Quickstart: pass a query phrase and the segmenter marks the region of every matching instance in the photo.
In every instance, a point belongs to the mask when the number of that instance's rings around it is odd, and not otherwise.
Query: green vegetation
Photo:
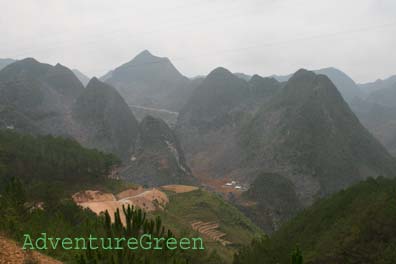
[[[249,217],[267,233],[272,233],[278,226],[292,217],[302,208],[294,189],[294,185],[287,179],[278,174],[272,173],[262,173],[254,180],[249,189],[243,194],[243,198],[249,201],[256,201],[250,206],[246,206],[242,209]]]
[[[208,222],[215,222],[219,224],[219,231],[226,233],[225,239],[233,243],[231,245],[225,246],[204,236],[204,242],[207,247],[216,251],[226,262],[231,262],[233,253],[243,245],[249,244],[252,239],[256,236],[260,236],[263,232],[257,227],[237,209],[233,206],[225,202],[222,198],[215,194],[200,189],[195,191],[184,193],[179,193],[167,192],[170,202],[164,211],[156,212],[163,220],[164,224],[176,232],[181,235],[198,235],[191,227],[191,223],[199,221]]]
[[[82,264],[95,263],[145,263],[149,264],[162,263],[170,263],[174,264],[183,263],[217,263],[215,257],[208,255],[203,251],[183,251],[178,248],[173,250],[167,248],[162,240],[157,246],[164,248],[163,250],[130,250],[127,248],[124,250],[106,250],[102,249],[93,251],[87,251],[83,254],[77,257],[78,263]],[[122,237],[127,239],[132,238],[139,238],[144,234],[149,234],[157,238],[164,238],[166,239],[175,237],[170,230],[165,229],[159,216],[154,219],[147,218],[145,213],[140,209],[136,209],[129,206],[127,208],[123,207],[123,211],[126,221],[126,225],[122,224],[119,209],[115,214],[115,222],[111,223],[110,216],[107,211],[102,219],[102,223],[98,227],[96,234],[101,233],[102,237]]]
[[[120,226],[120,212],[115,213],[116,224],[110,224],[110,218],[108,214],[97,216],[92,212],[77,206],[69,196],[75,191],[95,186],[107,190],[118,190],[125,186],[119,181],[105,180],[111,168],[119,162],[113,155],[104,154],[95,150],[86,150],[73,140],[51,137],[36,137],[21,135],[6,131],[0,131],[0,178],[1,182],[0,199],[0,232],[22,243],[25,233],[33,237],[39,237],[44,232],[53,237],[87,237],[91,234],[96,237],[106,237],[105,235],[124,234],[131,237],[138,231],[143,231],[154,235],[165,230],[159,217],[153,220],[143,214],[141,210],[126,209],[126,214],[129,224],[124,228]],[[71,264],[77,261],[81,263],[113,263],[127,263],[141,263],[142,259],[146,263],[157,263],[164,260],[169,261],[164,263],[218,263],[218,255],[205,252],[186,251],[182,252],[176,251],[172,252],[162,251],[131,254],[129,249],[113,252],[81,252],[77,250],[66,250],[59,247],[47,249],[44,253]],[[172,237],[172,232],[165,232],[165,236]]]
[[[90,211],[79,208],[70,198],[72,193],[91,187],[99,187],[104,190],[118,190],[123,188],[121,181],[107,179],[107,176],[112,168],[120,162],[115,156],[94,150],[85,149],[73,140],[49,136],[41,136],[37,137],[18,134],[11,131],[0,131],[0,211],[0,231],[20,242],[25,232],[37,237],[43,231],[56,236],[89,234],[89,227],[94,226],[97,221],[96,215]],[[51,250],[46,253],[66,261],[71,258],[70,253],[59,250]]]
[[[273,234],[272,238],[264,238],[252,242],[251,246],[244,247],[235,258],[235,263],[258,263],[253,261],[260,259],[261,263],[290,263],[290,253],[297,244],[303,253],[305,263],[316,263],[320,264],[327,263],[375,263],[395,263],[396,256],[396,179],[386,179],[381,177],[377,179],[371,178],[367,180],[335,194],[330,197],[320,200],[311,207],[303,211]]]
[[[72,117],[80,127],[82,127],[86,130],[85,135],[85,145],[91,147],[97,148],[104,151],[115,154],[124,161],[130,158],[131,151],[133,151],[136,138],[138,134],[138,124],[132,112],[120,94],[112,87],[107,84],[100,81],[96,78],[92,78],[81,94],[75,101],[72,107]]]
[[[110,172],[113,167],[119,164],[119,160],[114,155],[102,153],[98,151],[83,148],[80,144],[73,140],[50,136],[34,136],[18,134],[10,131],[0,131],[0,182],[13,177],[18,177],[25,185],[29,200],[40,200],[44,199],[43,195],[48,195],[53,194],[59,197],[65,196],[86,187],[101,186],[107,189],[113,189],[120,185],[118,181],[110,180],[106,177]]]
[[[285,171],[289,179],[292,178],[304,180],[300,175],[310,175],[312,178],[310,186],[320,185],[320,189],[317,195],[328,195],[368,177],[391,176],[396,169],[395,160],[361,124],[342,97],[336,88],[327,77],[303,70],[298,70],[281,91],[275,95],[271,101],[263,105],[250,121],[245,124],[240,133],[241,145],[246,163],[261,166],[268,163],[266,171]],[[318,192],[314,188],[310,190],[305,188],[304,192]]]

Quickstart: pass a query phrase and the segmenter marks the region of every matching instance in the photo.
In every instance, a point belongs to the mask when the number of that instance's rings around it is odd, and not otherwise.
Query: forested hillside
[[[298,245],[302,251],[306,264],[373,263],[395,263],[396,253],[396,180],[381,178],[375,179],[371,178],[365,181],[317,202],[312,206],[298,214],[295,218],[283,226],[269,238],[254,241],[250,246],[245,247],[235,259],[234,264],[247,263],[269,263],[278,263],[285,264],[290,263],[290,253]]]
[[[70,193],[87,188],[95,188],[105,190],[119,190],[126,187],[121,181],[106,178],[111,170],[120,161],[111,154],[105,154],[95,150],[85,149],[73,140],[49,136],[36,136],[22,135],[9,131],[0,131],[0,210],[0,233],[23,243],[23,234],[28,234],[32,237],[39,237],[43,232],[49,234],[53,237],[87,237],[91,234],[97,237],[116,236],[114,235],[139,236],[145,233],[167,237],[173,237],[172,232],[164,228],[159,217],[154,220],[139,209],[125,208],[125,214],[130,222],[125,228],[120,226],[120,212],[115,216],[116,222],[111,224],[109,214],[98,216],[88,210],[77,206],[71,199]],[[111,251],[89,252],[74,250],[70,252],[59,247],[54,249],[50,248],[42,253],[48,254],[67,263],[91,263],[94,259],[107,263],[116,257],[117,263],[158,263],[161,259],[162,263],[220,263],[210,261],[218,259],[216,254],[208,255],[201,252],[185,251],[139,251],[132,254],[128,248],[122,251]]]

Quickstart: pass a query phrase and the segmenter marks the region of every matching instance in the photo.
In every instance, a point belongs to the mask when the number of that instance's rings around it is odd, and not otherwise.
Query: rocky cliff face
[[[175,134],[163,120],[148,116],[139,123],[139,134],[136,146],[136,150],[122,171],[121,176],[133,182],[146,185],[155,186],[163,185],[173,183],[190,184],[195,182],[189,167],[187,166],[184,155],[179,142]]]
[[[0,71],[0,98],[2,126],[12,128],[22,132],[62,135],[69,136],[71,132],[68,120],[68,115],[72,103],[79,95],[83,90],[83,86],[70,70],[59,64],[55,66],[40,63],[32,58],[28,58],[11,64]]]
[[[260,202],[267,205],[263,215],[256,217],[271,219],[268,226],[275,225],[292,214],[292,212],[285,212],[275,217],[277,211],[281,212],[284,206],[277,206],[293,197],[297,198],[296,204],[303,206],[311,204],[315,198],[332,193],[367,177],[380,175],[391,176],[396,169],[394,160],[379,142],[362,126],[337,89],[327,76],[300,69],[283,85],[273,80],[254,77],[247,83],[240,79],[237,80],[224,69],[213,71],[196,91],[180,115],[176,128],[180,136],[192,169],[197,176],[233,178],[251,184],[251,190],[259,189],[263,181],[257,179],[264,173],[278,176],[280,181],[291,183],[287,196],[281,192],[275,196],[278,202],[271,202],[276,208],[269,207],[268,202]],[[263,201],[268,201],[269,197],[259,197]]]
[[[173,132],[164,121],[150,117],[145,117],[139,124],[128,105],[115,88],[95,78],[91,79],[85,89],[71,70],[59,64],[52,66],[29,58],[11,64],[0,71],[0,127],[10,129],[14,129],[20,132],[32,134],[48,134],[75,138],[84,146],[115,154],[122,160],[127,167],[123,174],[127,179],[150,185],[159,185],[167,183],[192,183],[194,179],[186,162],[178,140]]]
[[[112,87],[102,82],[95,78],[92,78],[79,98],[74,102],[72,115],[78,128],[81,133],[76,133],[76,137],[85,145],[93,148],[97,148],[103,151],[114,153],[124,160],[128,159],[133,152],[135,143],[138,133],[138,124],[130,109],[118,92]]]
[[[393,159],[384,148],[361,124],[345,102],[335,86],[326,76],[303,70],[300,70],[293,75],[284,88],[271,102],[261,108],[249,122],[241,129],[241,137],[246,156],[246,161],[268,171],[275,171],[291,180],[295,186],[297,194],[303,203],[309,203],[315,195],[324,195],[334,192],[368,176],[391,175],[395,168],[395,164]]]
[[[239,131],[244,122],[248,120],[261,105],[269,100],[279,89],[281,85],[275,79],[269,78],[263,78],[257,75],[253,76],[249,82],[237,77],[229,71],[223,68],[217,68],[210,73],[201,84],[200,86],[195,89],[190,99],[180,113],[178,121],[176,126],[176,130],[180,138],[188,160],[193,170],[198,176],[221,177],[238,170],[241,166],[241,151],[239,141]]]

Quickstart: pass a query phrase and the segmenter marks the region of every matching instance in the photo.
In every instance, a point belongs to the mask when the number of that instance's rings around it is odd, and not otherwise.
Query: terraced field
[[[188,192],[181,192],[164,190],[169,199],[169,203],[165,206],[165,210],[152,212],[154,215],[158,215],[162,218],[164,225],[171,229],[177,231],[175,235],[180,235],[188,237],[195,237],[199,236],[203,238],[205,246],[209,252],[215,250],[222,258],[231,263],[233,256],[237,249],[244,245],[249,244],[254,237],[262,235],[262,231],[256,226],[236,208],[223,199],[220,195],[197,188]]]
[[[222,238],[227,234],[217,230],[218,227],[219,229],[219,224],[215,222],[208,222],[196,221],[198,222],[193,222],[191,225],[192,229],[206,236],[215,241],[216,241],[220,242],[224,247],[232,243]]]

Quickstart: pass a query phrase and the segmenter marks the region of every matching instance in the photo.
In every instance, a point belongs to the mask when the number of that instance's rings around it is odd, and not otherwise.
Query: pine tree
[[[303,264],[303,258],[302,253],[298,246],[296,246],[296,247],[293,253],[292,252],[291,263],[294,264]]]

